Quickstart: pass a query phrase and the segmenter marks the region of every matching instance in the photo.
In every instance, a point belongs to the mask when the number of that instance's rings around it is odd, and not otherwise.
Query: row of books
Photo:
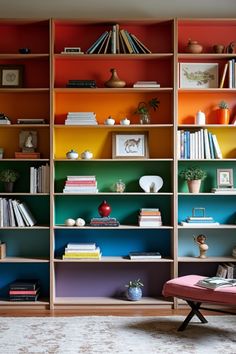
[[[200,129],[200,130],[193,132],[186,130],[177,130],[177,158],[180,159],[222,159],[222,154],[216,135],[211,133],[206,129]]]
[[[50,186],[49,175],[49,165],[47,164],[45,165],[43,165],[37,168],[35,167],[30,167],[30,193],[49,193]]]
[[[133,34],[124,29],[120,29],[119,24],[114,24],[111,30],[108,30],[102,33],[92,45],[88,49],[85,54],[108,54],[106,53],[118,54],[122,53],[123,54],[129,53],[130,54],[134,54],[151,53],[151,51]]]
[[[101,259],[102,254],[99,247],[94,243],[68,243],[65,248],[64,253],[62,257],[64,259]]]
[[[93,112],[68,112],[67,117],[65,121],[65,125],[97,125],[98,123],[96,119],[96,114]]]
[[[139,226],[144,227],[157,227],[162,226],[162,222],[161,213],[159,209],[160,208],[141,208],[139,214],[138,220]]]
[[[94,217],[96,218],[92,218],[90,222],[90,226],[97,227],[118,227],[120,224],[118,220],[114,217]]]
[[[217,268],[216,276],[219,277],[230,279],[236,279],[236,264],[230,263],[222,263],[224,264],[219,264]]]
[[[88,176],[67,176],[64,187],[63,192],[64,193],[97,193],[98,191],[97,185],[96,176],[90,175]]]
[[[79,80],[73,79],[75,80],[68,80],[68,84],[67,82],[66,87],[71,88],[95,88],[96,86],[96,81],[94,80],[89,80],[91,79],[85,80]]]
[[[228,60],[228,62],[226,62],[224,67],[222,76],[220,84],[220,88],[223,88],[224,86],[225,80],[228,75],[228,88],[236,88],[236,65],[235,58],[232,59]]]
[[[21,227],[30,226],[30,227],[36,224],[36,220],[29,209],[25,202],[22,202],[18,200],[8,199],[4,198],[0,198],[0,227],[17,227],[15,226]]]
[[[219,223],[215,221],[213,217],[209,216],[190,216],[185,219],[186,220],[179,223],[183,226],[187,226],[185,227],[192,226],[198,226],[200,227],[202,223],[205,226],[203,227],[219,225]]]
[[[9,297],[10,301],[36,301],[38,298],[40,291],[40,284],[38,279],[33,280],[35,279],[30,280],[26,279],[19,279],[12,282],[9,286]]]

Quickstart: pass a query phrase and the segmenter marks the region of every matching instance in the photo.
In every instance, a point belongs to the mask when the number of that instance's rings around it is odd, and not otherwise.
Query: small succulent
[[[138,280],[129,281],[129,284],[126,285],[126,287],[131,288],[129,287],[136,288],[140,288],[144,286],[144,284],[139,280],[141,279],[136,279]]]
[[[224,101],[220,101],[218,105],[219,108],[222,109],[228,109],[229,107],[227,103],[227,102]]]
[[[0,181],[5,183],[6,182],[14,182],[18,179],[20,175],[19,174],[16,170],[8,169],[4,170],[1,170],[0,173]]]
[[[154,98],[153,98],[149,101],[147,103],[145,102],[139,102],[138,106],[134,113],[137,114],[143,114],[148,113],[151,108],[155,111],[159,106],[160,102],[156,97]]]
[[[192,168],[187,168],[181,171],[180,173],[180,177],[187,181],[192,180],[202,180],[206,178],[207,177],[207,173],[205,171],[198,167],[190,167]]]

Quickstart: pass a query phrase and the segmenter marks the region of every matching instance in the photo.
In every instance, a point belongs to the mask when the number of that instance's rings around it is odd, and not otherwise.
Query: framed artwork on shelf
[[[182,88],[205,89],[203,88],[218,88],[218,63],[179,63],[179,87]]]
[[[217,184],[218,188],[232,188],[233,186],[233,169],[217,169]]]
[[[23,65],[1,65],[0,68],[0,87],[13,88],[22,87],[23,81]]]
[[[114,132],[112,136],[112,158],[115,159],[133,159],[131,158],[138,159],[145,159],[149,157],[148,144],[148,132],[144,132],[116,133]]]

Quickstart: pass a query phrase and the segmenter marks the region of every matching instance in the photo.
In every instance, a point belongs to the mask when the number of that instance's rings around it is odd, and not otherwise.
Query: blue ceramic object
[[[139,287],[129,287],[127,290],[127,298],[131,301],[137,301],[141,299],[142,297],[142,289]]]

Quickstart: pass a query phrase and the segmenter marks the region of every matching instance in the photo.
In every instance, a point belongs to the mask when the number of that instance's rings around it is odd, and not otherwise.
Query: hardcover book
[[[202,287],[210,289],[214,289],[213,290],[220,287],[227,287],[236,286],[236,279],[227,279],[219,277],[208,277],[197,282],[196,285]]]

